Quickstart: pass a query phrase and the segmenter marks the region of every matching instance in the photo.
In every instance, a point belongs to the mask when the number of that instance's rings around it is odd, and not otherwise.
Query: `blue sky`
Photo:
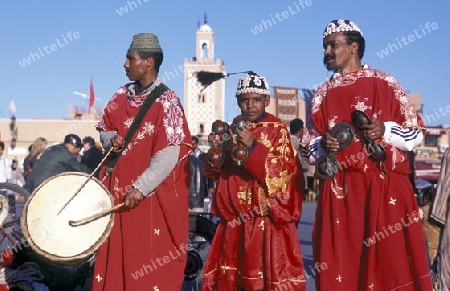
[[[141,32],[157,33],[166,56],[160,71],[161,75],[177,72],[184,60],[195,56],[195,35],[198,19],[202,22],[204,13],[208,14],[208,23],[215,32],[215,56],[224,61],[228,72],[252,70],[268,78],[270,85],[315,88],[329,76],[322,63],[322,31],[331,19],[351,19],[362,29],[367,43],[366,53],[363,61],[373,67],[392,73],[409,93],[421,93],[428,125],[450,124],[450,103],[444,80],[447,61],[450,21],[448,15],[450,1],[428,1],[352,0],[330,1],[321,0],[255,1],[201,1],[193,0],[179,1],[129,0],[89,1],[23,0],[3,2],[0,12],[0,49],[1,57],[0,84],[0,118],[9,118],[9,101],[12,96],[17,108],[16,118],[68,118],[68,103],[85,107],[88,101],[71,92],[89,93],[89,80],[92,76],[99,105],[105,104],[119,86],[127,82],[122,65],[133,34]],[[226,87],[226,119],[230,120],[239,113],[233,97],[238,77],[229,76]],[[180,74],[166,82],[183,98],[183,78]]]

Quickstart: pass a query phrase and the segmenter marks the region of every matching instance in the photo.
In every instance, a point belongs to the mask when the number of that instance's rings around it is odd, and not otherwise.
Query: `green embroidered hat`
[[[158,39],[156,35],[151,33],[140,33],[135,35],[134,34],[132,42],[128,50],[128,52],[134,51],[135,52],[143,52],[158,53],[162,53],[163,51],[159,43]]]

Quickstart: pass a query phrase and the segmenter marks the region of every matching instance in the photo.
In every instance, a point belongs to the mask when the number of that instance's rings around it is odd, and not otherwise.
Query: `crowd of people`
[[[0,182],[7,182],[19,185],[24,187],[31,193],[34,189],[38,185],[48,178],[61,173],[69,171],[77,171],[90,173],[99,165],[103,155],[102,149],[97,146],[93,137],[87,136],[82,140],[75,134],[67,134],[62,142],[52,146],[47,146],[47,140],[42,137],[38,137],[33,144],[29,145],[28,150],[28,155],[21,161],[15,158],[9,159],[4,155],[5,143],[0,140]],[[31,173],[34,168],[38,169]]]
[[[18,161],[9,161],[3,156],[4,143],[0,142],[0,182],[13,181],[31,192],[48,178],[67,171],[91,173],[100,179],[112,196],[116,205],[122,205],[114,217],[114,223],[107,241],[99,247],[95,260],[91,290],[181,290],[188,252],[189,212],[205,212],[204,198],[211,199],[210,212],[218,218],[217,228],[203,271],[202,290],[305,290],[305,271],[298,234],[298,224],[302,210],[302,202],[310,191],[318,190],[316,215],[312,237],[314,263],[327,266],[315,275],[316,290],[433,290],[431,266],[417,203],[409,177],[411,170],[408,154],[422,143],[424,123],[409,102],[404,90],[394,76],[362,63],[366,46],[362,31],[354,22],[347,20],[334,20],[327,25],[323,34],[323,63],[332,76],[320,86],[312,100],[310,115],[314,128],[305,128],[302,119],[293,119],[288,127],[277,117],[265,111],[270,102],[270,87],[266,78],[251,71],[238,80],[235,97],[241,112],[231,124],[223,127],[225,135],[214,131],[207,136],[208,143],[217,151],[204,153],[199,149],[199,137],[191,135],[179,97],[157,76],[164,56],[157,36],[151,33],[140,33],[133,36],[123,67],[130,82],[120,87],[109,101],[103,116],[96,126],[102,147],[97,149],[93,136],[82,139],[75,134],[68,134],[62,143],[48,147],[46,139],[41,137],[29,148],[30,153],[23,163],[23,177],[18,170]],[[442,225],[445,232],[437,257],[437,280],[440,290],[449,290],[448,227],[448,172],[441,173],[436,200],[430,214]],[[103,162],[104,152],[112,154]],[[444,161],[449,161],[447,150]]]

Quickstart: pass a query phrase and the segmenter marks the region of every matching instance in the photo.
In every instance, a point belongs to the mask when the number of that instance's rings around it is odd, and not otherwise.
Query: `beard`
[[[327,70],[335,72],[335,71],[340,70],[337,67],[335,60],[335,56],[333,55],[325,55],[323,59],[323,63]],[[329,61],[333,61],[334,62],[329,62]]]

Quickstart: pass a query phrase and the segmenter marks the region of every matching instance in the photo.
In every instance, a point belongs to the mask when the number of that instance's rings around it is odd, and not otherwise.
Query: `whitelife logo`
[[[57,50],[66,46],[76,40],[80,38],[80,33],[77,31],[74,32],[70,31],[66,35],[62,35],[62,39],[57,38],[55,43],[48,45],[43,46],[43,48],[38,47],[38,52],[30,52],[28,57],[17,63],[23,68],[32,64],[32,62],[35,62]]]

